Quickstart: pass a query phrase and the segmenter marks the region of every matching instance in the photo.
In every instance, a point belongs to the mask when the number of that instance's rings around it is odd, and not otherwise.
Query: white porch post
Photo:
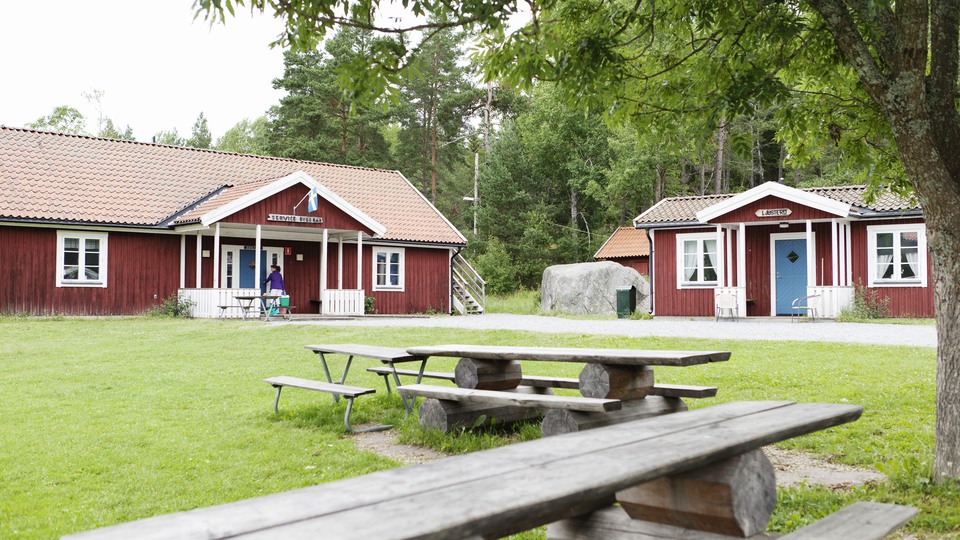
[[[201,286],[201,259],[202,251],[201,232],[197,230],[196,241],[196,256],[195,287],[199,289]]]
[[[319,291],[321,303],[320,306],[320,312],[323,313],[330,309],[330,306],[324,306],[324,292],[326,289],[328,270],[328,261],[327,257],[328,243],[329,238],[327,229],[323,229],[322,236],[320,266],[320,284]]]
[[[337,288],[342,291],[343,287],[343,236],[341,233],[338,237],[338,259],[337,278]]]
[[[214,241],[213,268],[213,288],[219,288],[220,262],[220,223],[218,222],[215,227]]]
[[[722,226],[717,225],[716,229],[717,259],[716,263],[717,281],[720,286],[725,286],[727,280],[726,280],[724,260],[725,256],[724,235]]]
[[[736,251],[732,248],[733,244],[733,235],[732,237],[733,230],[730,228],[725,228],[726,246],[725,251],[726,255],[725,276],[725,287],[733,287],[734,276],[732,271],[733,267],[733,258]]]
[[[846,286],[852,286],[852,258],[851,227],[849,221],[845,225],[845,250],[846,272]]]
[[[254,266],[255,274],[255,282],[254,287],[259,290],[260,284],[261,269],[260,264],[261,256],[260,258],[261,248],[261,225],[257,224],[255,231],[255,268]]]
[[[840,253],[839,246],[838,230],[840,225],[835,218],[831,220],[831,256],[832,260],[831,273],[831,285],[835,287],[839,285],[839,272],[840,268],[839,261],[839,257]]]
[[[746,255],[745,236],[746,223],[739,223],[737,239],[737,286],[745,289],[746,285],[746,264],[745,259]]]
[[[180,250],[180,265],[179,288],[185,288],[185,259],[186,243],[185,241],[186,235],[182,233],[181,237]]]
[[[806,244],[807,266],[807,286],[812,287],[816,286],[816,264],[815,251],[813,243],[814,239],[811,220],[806,220]]]
[[[838,246],[837,250],[838,266],[838,280],[836,284],[838,286],[847,286],[846,277],[847,264],[846,255],[846,224],[842,221],[838,223]]]
[[[362,289],[362,268],[363,262],[362,235],[362,231],[358,231],[357,236],[357,282],[356,289],[358,290]],[[372,279],[376,279],[373,276]]]

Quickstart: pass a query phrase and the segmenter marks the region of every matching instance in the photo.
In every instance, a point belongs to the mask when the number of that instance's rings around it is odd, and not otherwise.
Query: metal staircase
[[[453,312],[461,315],[482,314],[485,310],[485,282],[476,271],[461,255],[457,254],[451,261],[452,279]]]

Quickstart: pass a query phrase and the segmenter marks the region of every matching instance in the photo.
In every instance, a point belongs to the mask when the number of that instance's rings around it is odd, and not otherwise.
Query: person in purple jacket
[[[271,271],[264,283],[266,291],[265,295],[276,296],[280,296],[285,295],[285,287],[282,275],[280,271],[280,266],[275,264],[271,266]],[[269,308],[274,310],[272,314],[277,314],[278,310],[279,302],[278,300],[271,300]]]

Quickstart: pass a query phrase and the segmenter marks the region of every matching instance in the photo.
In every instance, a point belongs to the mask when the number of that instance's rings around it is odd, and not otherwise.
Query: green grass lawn
[[[885,484],[842,491],[819,489],[782,489],[772,530],[790,530],[857,499],[919,505],[924,511],[907,529],[919,537],[940,537],[960,529],[960,490],[956,485],[934,486],[929,483],[933,444],[935,353],[932,349],[787,342],[747,342],[539,334],[520,332],[398,328],[384,329],[151,318],[81,319],[0,318],[0,411],[0,538],[48,538],[145,517],[248,498],[399,466],[395,461],[357,450],[343,426],[344,402],[332,406],[327,394],[285,389],[278,416],[272,410],[274,390],[261,379],[277,375],[322,378],[320,363],[302,346],[311,343],[353,342],[397,346],[462,343],[584,347],[731,350],[730,362],[687,368],[656,368],[659,382],[719,386],[718,398],[689,403],[693,407],[737,400],[784,400],[856,403],[867,409],[860,421],[791,441],[788,445],[849,464],[876,466],[894,478]],[[529,426],[507,434],[423,435],[414,417],[405,420],[398,396],[386,396],[380,378],[363,370],[377,362],[364,359],[355,361],[348,383],[378,388],[377,395],[358,398],[351,422],[397,423],[404,440],[419,441],[450,451],[467,451],[536,436],[538,430]],[[576,377],[579,367],[567,364],[537,364],[537,373]],[[429,370],[453,370],[454,360],[431,360]]]

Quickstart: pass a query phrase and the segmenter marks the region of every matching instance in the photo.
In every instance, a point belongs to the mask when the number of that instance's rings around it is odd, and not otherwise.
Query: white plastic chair
[[[719,321],[720,317],[726,313],[726,316],[736,321],[739,317],[738,312],[738,304],[736,292],[730,291],[719,291],[716,295],[715,303],[716,309],[716,321]]]
[[[804,297],[800,297],[793,300],[791,307],[791,322],[795,321],[799,321],[801,316],[805,314],[812,319],[814,323],[817,319],[817,303],[820,301],[813,301],[820,298],[820,294],[815,294]]]

